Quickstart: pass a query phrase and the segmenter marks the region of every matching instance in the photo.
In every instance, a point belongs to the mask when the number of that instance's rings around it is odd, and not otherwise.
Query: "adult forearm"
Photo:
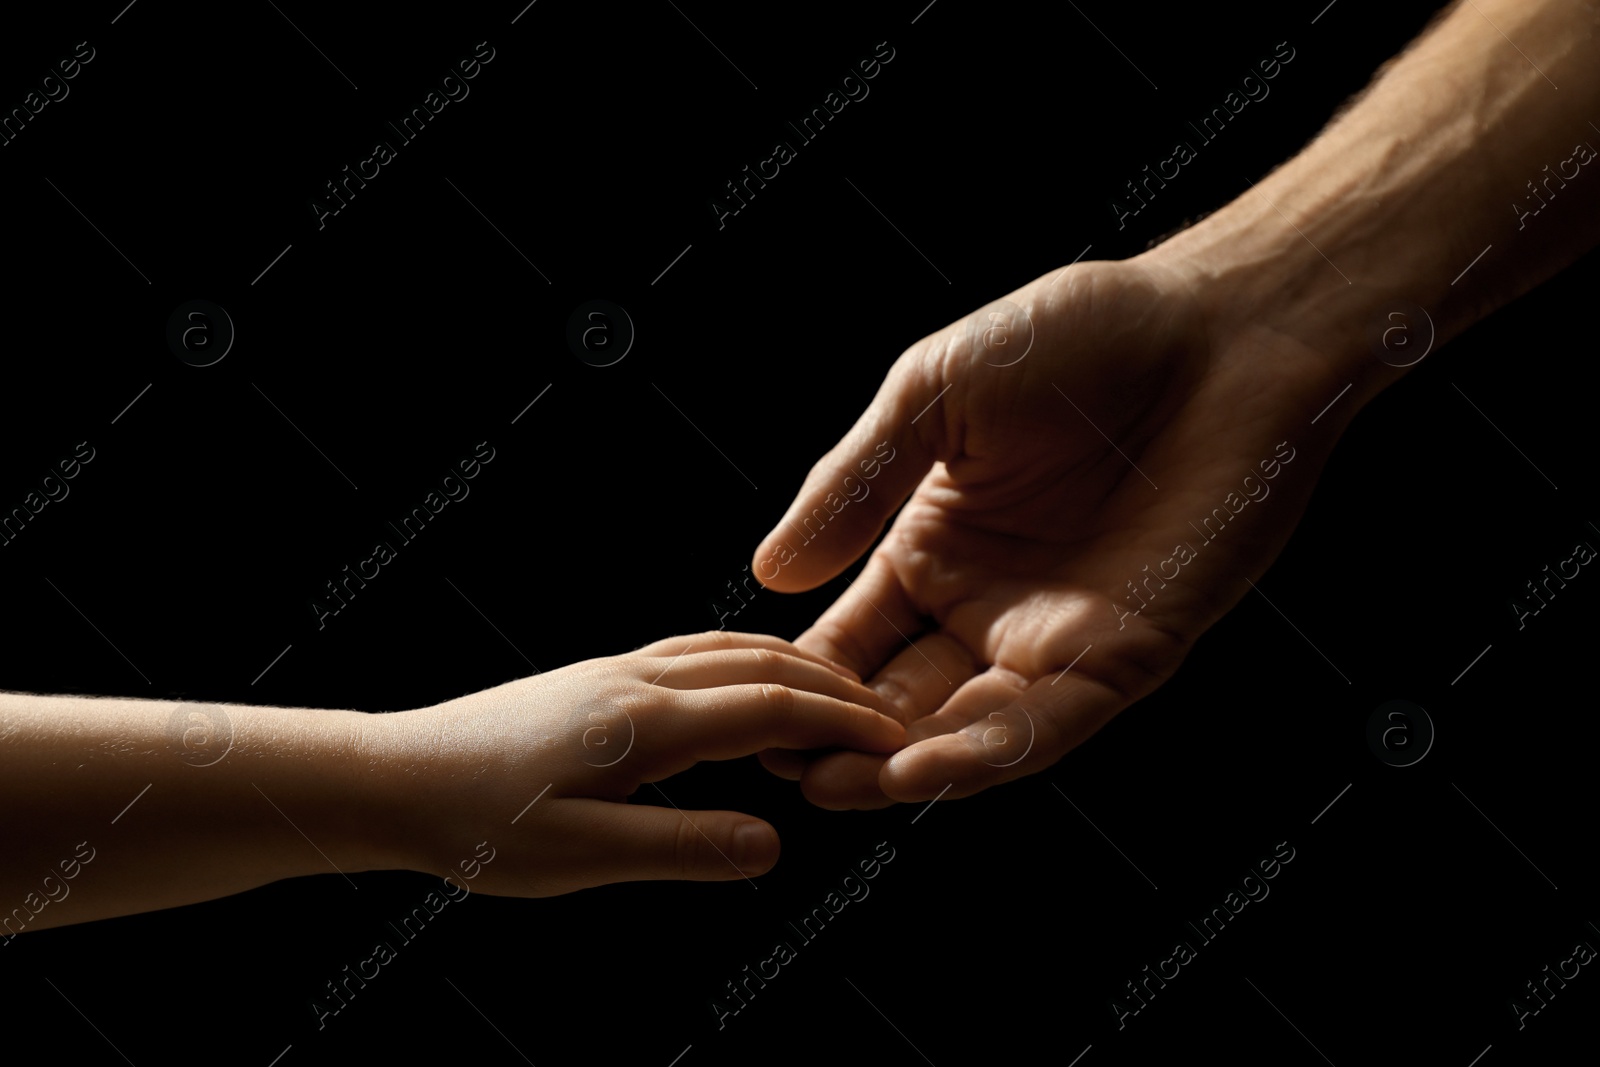
[[[1356,379],[1358,400],[1371,397],[1400,373],[1371,357],[1370,330],[1398,300],[1424,307],[1442,344],[1478,319],[1548,278],[1600,241],[1600,166],[1594,166],[1600,131],[1600,6],[1575,0],[1468,0],[1453,7],[1305,150],[1214,215],[1155,249],[1150,256],[1197,272],[1211,292],[1230,296],[1215,312],[1220,328],[1238,331],[1254,323],[1292,337],[1331,362],[1330,370]]]
[[[370,717],[356,712],[172,703],[146,700],[0,694],[0,808],[5,814],[5,833],[0,839],[0,943],[21,932],[211,899],[295,875],[360,871],[387,864],[366,836],[373,775],[360,758],[362,732]]]

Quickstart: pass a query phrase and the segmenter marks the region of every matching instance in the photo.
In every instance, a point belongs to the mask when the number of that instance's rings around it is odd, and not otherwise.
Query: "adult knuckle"
[[[1120,695],[1127,704],[1143,697],[1171,678],[1185,657],[1192,644],[1192,638],[1182,629],[1152,614],[1148,619],[1141,619],[1126,647],[1126,652],[1115,660],[1101,681]]]
[[[868,663],[866,646],[848,629],[832,621],[820,621],[815,625],[814,634],[825,642],[831,655],[825,656],[836,661],[845,661],[859,664]]]
[[[905,684],[893,676],[886,675],[875,680],[871,688],[888,706],[903,714],[909,714],[915,711],[916,704],[914,695]]]
[[[687,816],[678,822],[673,847],[672,867],[678,874],[689,875],[695,873],[705,865],[708,851],[708,842]]]

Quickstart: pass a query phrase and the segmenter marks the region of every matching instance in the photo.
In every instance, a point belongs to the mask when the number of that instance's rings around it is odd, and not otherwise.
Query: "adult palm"
[[[1317,473],[1350,412],[1308,425],[1331,394],[1329,359],[1237,306],[1214,305],[1204,273],[1148,253],[1131,261],[1082,263],[1045,276],[914,344],[895,363],[872,403],[843,440],[814,466],[789,511],[756,552],[756,572],[768,587],[789,593],[813,588],[838,575],[872,545],[898,506],[911,497],[856,579],[795,643],[854,669],[893,706],[909,728],[907,746],[895,754],[767,752],[761,759],[773,772],[799,780],[809,800],[842,809],[968,795],[1049,766],[1175,672],[1194,640],[1242,597],[1280,551],[1303,510]],[[888,458],[871,483],[860,481],[874,454]]]

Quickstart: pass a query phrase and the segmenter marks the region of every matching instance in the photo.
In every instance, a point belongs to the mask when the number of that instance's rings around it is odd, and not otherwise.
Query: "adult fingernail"
[[[741,824],[734,830],[731,859],[736,866],[747,873],[761,873],[771,868],[776,862],[778,850],[778,840],[773,830],[767,824],[752,821]]]

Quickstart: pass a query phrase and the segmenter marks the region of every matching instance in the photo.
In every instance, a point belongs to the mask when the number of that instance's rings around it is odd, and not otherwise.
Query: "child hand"
[[[401,867],[472,880],[470,889],[504,895],[547,896],[613,882],[641,879],[730,880],[766,872],[778,858],[779,838],[769,823],[735,811],[679,811],[660,790],[649,789],[643,805],[627,803],[637,790],[707,760],[727,760],[773,747],[806,750],[836,747],[888,755],[902,746],[904,730],[881,699],[846,669],[774,637],[712,632],[663,640],[626,655],[588,660],[423,709],[371,717],[362,730],[361,748],[370,774],[386,856],[374,858],[373,866]]]

